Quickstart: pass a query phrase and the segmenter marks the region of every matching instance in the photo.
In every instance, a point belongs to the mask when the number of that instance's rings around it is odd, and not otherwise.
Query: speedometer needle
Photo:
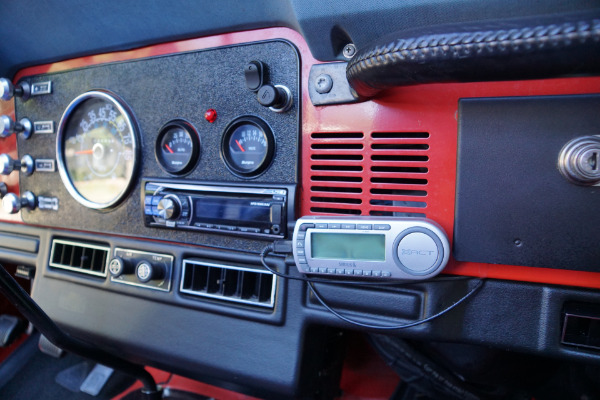
[[[170,146],[168,144],[165,144],[166,149],[172,154],[175,152],[170,148]]]
[[[237,139],[235,141],[238,146],[242,152],[245,152],[244,148],[242,146]]]
[[[90,150],[86,150],[76,151],[75,153],[76,155],[93,154],[93,149],[88,149]]]

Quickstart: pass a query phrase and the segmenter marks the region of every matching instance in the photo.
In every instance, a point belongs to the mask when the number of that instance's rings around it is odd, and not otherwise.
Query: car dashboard
[[[424,6],[392,5],[392,13],[406,12],[416,18],[390,21],[383,4],[370,12],[349,1],[349,15],[380,19],[368,29],[354,21],[345,23],[337,4],[328,11],[317,5],[281,2],[258,18],[255,10],[240,9],[198,28],[181,12],[198,6],[186,5],[174,12],[182,22],[160,34],[125,29],[120,17],[115,17],[122,36],[108,35],[103,44],[85,29],[80,39],[39,52],[26,51],[18,60],[7,50],[2,71],[14,87],[12,99],[0,102],[0,113],[14,122],[0,141],[4,213],[0,214],[0,260],[30,274],[32,299],[65,331],[126,359],[262,398],[327,398],[338,389],[344,354],[362,351],[347,346],[344,337],[350,331],[373,337],[383,334],[419,343],[453,344],[598,366],[600,359],[600,267],[598,183],[575,182],[566,165],[567,150],[585,152],[585,162],[574,166],[594,176],[597,172],[600,78],[594,75],[465,82],[434,82],[389,88],[368,99],[357,94],[346,79],[346,67],[359,48],[391,31],[465,22],[451,12],[428,23]],[[544,10],[523,10],[533,15],[566,12],[549,2]],[[492,18],[491,12],[473,4],[473,18]],[[156,10],[140,12],[156,24],[163,19]]]

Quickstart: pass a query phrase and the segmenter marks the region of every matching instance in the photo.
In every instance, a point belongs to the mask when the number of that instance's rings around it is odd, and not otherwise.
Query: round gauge
[[[103,91],[90,91],[79,96],[70,103],[63,115],[58,128],[56,148],[60,176],[68,191],[78,202],[87,207],[95,209],[106,209],[118,204],[126,194],[132,182],[137,160],[137,133],[132,118],[124,103],[115,96]]]
[[[265,121],[257,117],[249,116],[245,116],[237,119],[228,125],[223,136],[222,147],[222,153],[224,161],[234,174],[244,177],[253,177],[258,175],[264,171],[270,164],[273,158],[275,143],[274,137],[270,128]]]
[[[193,126],[187,122],[182,120],[175,120],[167,123],[159,132],[156,144],[156,157],[158,162],[165,171],[171,174],[184,174],[190,172],[197,163],[200,150],[199,138],[197,133]]]

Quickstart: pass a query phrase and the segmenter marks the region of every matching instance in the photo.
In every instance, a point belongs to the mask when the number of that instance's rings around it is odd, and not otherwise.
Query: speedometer
[[[95,209],[105,209],[117,205],[126,195],[132,181],[136,165],[137,133],[131,116],[123,102],[114,95],[101,91],[89,91],[74,99],[67,108],[60,121],[57,137],[57,154],[60,176],[68,191],[78,202],[87,207]]]

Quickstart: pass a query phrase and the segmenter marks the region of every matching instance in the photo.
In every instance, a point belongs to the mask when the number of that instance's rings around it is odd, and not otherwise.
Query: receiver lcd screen
[[[314,259],[349,260],[360,261],[385,261],[385,235],[381,234],[361,234],[339,233],[320,233],[316,232],[311,234],[311,254]]]

